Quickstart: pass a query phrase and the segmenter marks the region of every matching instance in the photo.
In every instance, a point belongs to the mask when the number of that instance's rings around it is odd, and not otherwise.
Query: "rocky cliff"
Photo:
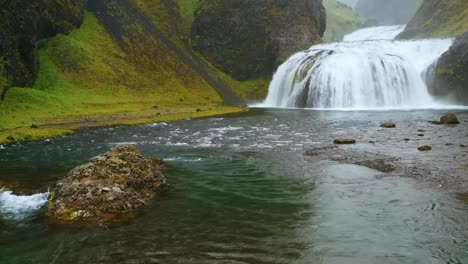
[[[320,0],[271,0],[267,1],[249,0],[202,0],[195,14],[195,19],[192,30],[192,47],[220,69],[239,80],[245,80],[261,75],[271,75],[278,64],[297,51],[307,49],[314,44],[321,42],[321,37],[324,33],[326,25],[326,17],[324,8]]]
[[[419,38],[442,37],[442,38],[458,36],[468,32],[468,1],[464,0],[424,0],[424,2],[413,18],[408,24],[404,32],[401,33],[399,37],[404,39]]]
[[[355,6],[355,10],[359,15],[377,20],[380,25],[398,25],[405,24],[410,21],[413,16],[418,9],[421,4],[422,0],[359,0]]]
[[[446,98],[453,102],[463,105],[468,105],[468,32],[456,39],[448,51],[444,53],[435,65],[430,76],[429,83],[429,89],[432,94],[436,96]]]
[[[10,86],[27,86],[32,84],[37,76],[38,68],[37,43],[40,38],[49,38],[59,33],[68,33],[80,26],[82,22],[84,14],[84,0],[56,0],[40,1],[18,0],[13,1],[7,0],[0,0],[0,11],[1,15],[0,28],[0,89],[5,89],[5,93]]]

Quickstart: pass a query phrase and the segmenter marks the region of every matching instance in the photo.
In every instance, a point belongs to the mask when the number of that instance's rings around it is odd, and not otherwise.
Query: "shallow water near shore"
[[[257,109],[251,113],[140,126],[84,130],[72,136],[37,142],[18,143],[0,148],[0,183],[21,185],[24,193],[34,194],[46,193],[51,185],[71,169],[94,156],[120,144],[136,144],[145,155],[163,157],[168,163],[167,178],[175,189],[159,203],[148,207],[140,218],[119,228],[76,230],[50,225],[45,216],[45,205],[39,208],[9,195],[7,200],[0,197],[0,263],[334,263],[468,263],[468,205],[467,190],[468,150],[460,145],[468,145],[468,110],[455,111],[461,122],[459,126],[436,126],[427,122],[438,119],[446,110],[382,111],[355,112]],[[397,157],[401,166],[422,167],[414,174],[397,176],[354,165],[304,157],[303,153],[308,149],[331,143],[336,138],[355,138],[358,144],[340,147],[343,153],[350,150]],[[397,122],[397,129],[383,129],[378,126],[387,121]],[[416,147],[426,144],[433,146],[433,152],[419,152]]]

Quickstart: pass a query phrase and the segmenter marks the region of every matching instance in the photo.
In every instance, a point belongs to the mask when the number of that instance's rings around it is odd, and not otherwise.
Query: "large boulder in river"
[[[459,104],[468,105],[468,32],[456,39],[448,51],[444,53],[433,67],[428,78],[429,90],[434,96],[443,97],[448,97],[451,101]]]
[[[217,67],[239,80],[245,80],[260,75],[271,75],[277,66],[294,53],[309,48],[313,45],[321,42],[321,37],[324,33],[326,24],[326,14],[321,0],[270,0],[266,1],[250,0],[202,0],[195,14],[195,20],[192,27],[192,38],[191,43],[193,48],[200,53]]]
[[[161,160],[144,157],[135,146],[128,145],[117,147],[108,152],[91,159],[90,163],[75,168],[62,180],[57,184],[49,199],[48,216],[54,221],[62,224],[69,223],[83,225],[105,224],[124,221],[135,216],[142,207],[154,201],[167,191],[168,185],[164,176],[161,171],[163,164]]]

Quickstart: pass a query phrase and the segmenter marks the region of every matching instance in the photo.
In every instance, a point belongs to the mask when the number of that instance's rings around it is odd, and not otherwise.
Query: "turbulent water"
[[[452,39],[432,39],[412,41],[396,41],[392,39],[403,30],[405,26],[390,26],[364,29],[357,31],[346,36],[343,42],[317,45],[306,51],[295,54],[277,70],[270,85],[268,96],[262,106],[269,107],[340,109],[402,108],[434,108],[441,107],[430,95],[424,80],[427,69],[433,63],[450,47]]]
[[[456,127],[434,126],[426,121],[438,118],[445,111],[381,111],[357,112],[260,109],[248,113],[221,118],[208,118],[140,126],[83,130],[75,135],[46,141],[17,143],[0,148],[0,182],[19,182],[30,187],[32,196],[20,196],[7,192],[0,193],[0,263],[18,264],[33,263],[114,264],[180,263],[295,264],[385,263],[425,264],[468,263],[468,196],[445,193],[442,188],[428,188],[407,178],[383,176],[381,172],[354,165],[308,160],[303,156],[304,150],[328,143],[339,137],[356,138],[358,145],[341,147],[343,151],[354,149],[400,157],[404,164],[416,163],[419,168],[429,168],[435,175],[428,173],[417,177],[438,177],[445,187],[443,169],[462,169],[467,163],[468,149],[459,146],[468,143],[465,122]],[[45,216],[47,189],[72,168],[117,145],[133,143],[147,156],[163,157],[169,165],[165,173],[173,189],[161,203],[149,206],[141,217],[126,225],[109,229],[69,229],[51,225]],[[383,131],[379,126],[383,120],[398,120],[398,128]],[[427,153],[417,152],[417,146],[430,143],[434,149]],[[468,119],[468,112],[462,111],[456,113],[462,121]],[[450,177],[465,177],[450,172]],[[417,136],[423,128],[425,137]],[[466,191],[468,186],[458,182]]]

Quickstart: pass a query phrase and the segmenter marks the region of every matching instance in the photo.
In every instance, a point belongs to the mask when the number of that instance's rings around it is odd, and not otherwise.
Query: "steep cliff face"
[[[315,44],[321,42],[321,37],[324,33],[326,24],[326,17],[324,8],[320,0],[272,0],[268,1],[248,0],[202,0],[195,14],[195,19],[192,30],[192,47],[220,69],[239,80],[244,80],[261,75],[271,75],[277,65],[295,52],[306,49]]]
[[[424,0],[424,2],[412,20],[408,24],[404,32],[401,33],[399,37],[403,39],[439,37],[439,38],[452,37],[458,36],[468,32],[468,1],[464,0]]]
[[[444,53],[435,65],[429,81],[429,90],[433,95],[441,97],[446,97],[452,101],[454,101],[459,104],[468,105],[468,32],[456,39],[448,51]]]
[[[42,38],[49,38],[59,33],[68,33],[81,25],[84,13],[84,0],[56,0],[40,1],[18,0],[13,1],[7,0],[0,0],[0,40],[0,89],[7,88],[12,85],[19,86],[31,85],[34,81],[37,75],[38,68],[37,45],[37,41]]]
[[[376,19],[380,25],[396,25],[405,24],[410,21],[413,16],[418,9],[421,4],[422,0],[359,0],[356,5],[355,9],[358,14],[369,18]]]

